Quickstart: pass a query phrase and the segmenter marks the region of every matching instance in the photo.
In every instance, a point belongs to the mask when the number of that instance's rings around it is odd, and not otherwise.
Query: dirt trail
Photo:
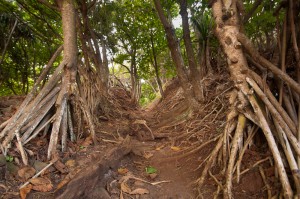
[[[56,165],[42,177],[52,180],[53,187],[51,191],[44,193],[32,191],[28,194],[28,198],[95,198],[128,199],[132,198],[149,199],[183,199],[196,198],[199,193],[196,189],[196,181],[200,176],[207,157],[213,148],[216,140],[214,138],[221,134],[226,120],[227,100],[227,93],[230,89],[230,84],[224,75],[205,79],[207,99],[205,103],[200,106],[198,110],[192,112],[184,102],[182,91],[178,87],[176,79],[167,86],[164,100],[158,100],[145,109],[136,108],[129,103],[126,92],[118,88],[113,91],[119,107],[118,114],[102,121],[97,133],[98,145],[93,146],[90,137],[80,139],[75,143],[68,143],[69,152],[61,154],[60,168]],[[257,191],[263,188],[262,181],[257,170],[252,170],[244,176],[239,185],[234,187],[235,198],[262,198],[266,195],[264,191]],[[4,167],[0,165],[0,170],[5,174],[0,178],[0,182],[6,189],[0,189],[3,198],[18,198],[18,186],[23,183],[18,176],[18,171],[21,167],[14,163],[16,167],[13,172],[8,170],[8,163]],[[36,161],[44,163],[45,159],[48,138],[39,137],[26,147],[34,153],[29,164],[34,165]],[[204,198],[212,198],[217,187],[214,180],[208,179],[200,192]],[[216,166],[212,173],[221,181],[223,176],[218,175],[221,169]],[[249,160],[261,155],[254,150],[253,155],[249,156]],[[9,154],[14,157],[20,156],[14,151]],[[62,167],[68,170],[62,174]],[[151,139],[154,134],[155,140]]]

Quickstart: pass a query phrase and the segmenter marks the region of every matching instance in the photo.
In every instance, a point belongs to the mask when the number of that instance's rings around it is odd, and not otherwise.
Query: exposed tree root
[[[271,189],[267,181],[263,168],[260,166],[259,165],[259,170],[262,178],[267,190],[268,195],[268,199],[271,199],[272,197]]]
[[[236,171],[236,177],[238,182],[242,174],[250,169],[240,172],[241,162],[244,154],[254,135],[257,130],[257,126],[261,129],[267,142],[273,158],[282,188],[284,198],[300,197],[299,182],[299,176],[297,176],[299,169],[297,162],[299,155],[300,143],[298,138],[299,127],[297,115],[297,105],[299,108],[299,101],[292,93],[300,94],[300,85],[283,71],[279,69],[273,64],[261,56],[252,46],[250,41],[243,35],[239,31],[239,18],[237,14],[236,5],[232,4],[231,8],[234,14],[228,19],[224,20],[222,17],[224,13],[222,7],[221,0],[216,0],[212,6],[217,25],[216,34],[226,54],[231,75],[235,84],[236,90],[231,101],[232,110],[227,116],[227,123],[223,135],[211,153],[202,172],[201,176],[197,181],[200,194],[203,182],[214,162],[218,159],[223,161],[218,161],[224,169],[226,182],[222,187],[218,184],[218,192],[223,186],[223,198],[233,198],[232,189],[233,176]],[[240,45],[242,45],[250,55],[250,59],[258,63],[260,67],[264,67],[270,70],[274,75],[283,80],[283,86],[287,88],[287,92],[281,92],[282,101],[286,109],[283,108],[280,100],[278,101],[271,92],[265,82],[253,71],[249,68]],[[260,172],[268,191],[268,197],[272,198],[270,189],[261,166]],[[252,126],[247,136],[246,129],[246,122]],[[256,166],[269,159],[269,157],[258,162],[251,167]],[[287,174],[290,170],[293,178],[289,178]],[[239,150],[239,156],[236,161],[236,156]],[[282,148],[284,153],[279,153]],[[282,163],[287,161],[288,165]],[[296,194],[292,188],[295,187]],[[215,180],[212,174],[211,177]]]
[[[64,56],[63,60],[49,79],[47,83],[43,86],[42,82],[45,80],[54,62],[61,52],[63,47],[59,47],[50,60],[47,66],[43,71],[30,92],[25,99],[15,114],[5,123],[0,125],[3,129],[0,133],[0,140],[2,152],[5,156],[15,136],[17,137],[17,147],[20,152],[24,164],[27,165],[27,159],[26,150],[24,150],[24,145],[37,136],[44,129],[46,134],[51,124],[52,126],[47,155],[48,161],[56,154],[58,147],[58,143],[61,142],[61,150],[65,151],[67,147],[67,141],[69,137],[71,141],[75,140],[74,125],[73,119],[78,119],[75,128],[77,134],[85,122],[87,123],[94,142],[96,142],[95,135],[95,121],[92,113],[99,102],[95,100],[100,96],[87,96],[84,90],[81,86],[82,82],[86,83],[98,76],[96,72],[91,75],[87,75],[84,66],[80,67],[79,74],[83,77],[89,76],[87,79],[76,78],[77,74],[77,50],[75,24],[75,10],[74,6],[71,2],[67,1],[63,5],[62,12],[64,39]],[[91,93],[99,93],[94,91],[88,90]],[[83,114],[85,120],[80,119]],[[86,99],[88,99],[90,104],[87,103]],[[90,88],[94,89],[95,87]]]
[[[171,161],[175,159],[181,159],[189,156],[197,152],[198,152],[206,146],[214,142],[218,139],[219,139],[221,135],[219,135],[214,138],[209,140],[208,141],[203,143],[198,146],[190,147],[188,149],[178,152],[180,153],[174,154],[174,156],[169,158],[165,158],[163,161],[163,162],[166,161]]]

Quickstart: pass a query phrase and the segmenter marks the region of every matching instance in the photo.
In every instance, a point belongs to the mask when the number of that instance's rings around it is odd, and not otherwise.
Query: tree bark
[[[208,73],[212,73],[213,71],[210,61],[210,57],[209,42],[209,38],[207,38],[205,46],[205,58],[206,68]]]
[[[271,152],[274,158],[275,164],[279,172],[279,176],[283,189],[284,193],[284,197],[288,198],[292,198],[293,194],[283,162],[280,153],[269,124],[256,98],[250,90],[246,81],[246,74],[249,69],[247,63],[245,55],[244,57],[242,46],[238,40],[238,36],[240,33],[240,24],[236,2],[232,1],[230,5],[225,10],[221,0],[215,0],[212,6],[213,15],[216,23],[216,28],[215,32],[218,39],[219,40],[225,54],[226,54],[229,71],[236,87],[239,93],[237,101],[238,100],[240,104],[236,106],[239,110],[243,110],[247,105],[250,102],[255,114],[259,120],[259,125],[262,129],[268,143]],[[224,190],[224,198],[232,198],[231,187],[232,182],[227,181]],[[230,9],[230,12],[224,12],[229,9]]]
[[[104,62],[102,59],[106,54],[105,55],[101,54],[100,49],[100,47],[97,40],[98,37],[95,32],[91,28],[89,23],[88,12],[88,6],[85,0],[81,0],[80,3],[80,8],[83,20],[82,19],[83,22],[82,27],[83,25],[83,30],[81,34],[83,33],[85,35],[81,35],[81,40],[83,40],[82,44],[84,56],[86,57],[90,57],[90,58],[93,62],[95,64],[98,75],[101,81],[99,82],[98,83],[102,90],[103,90],[103,94],[106,94],[107,90],[107,86],[108,78],[107,71],[105,67]],[[80,20],[79,17],[78,20]],[[88,43],[88,45],[85,44]]]
[[[16,19],[12,29],[9,35],[8,39],[5,43],[5,45],[1,55],[0,63],[0,67],[4,59],[7,48],[11,40],[12,35],[18,23],[18,19]]]
[[[131,102],[135,104],[137,104],[139,100],[139,78],[137,73],[136,60],[136,49],[132,49],[130,53],[131,57],[130,73],[131,77]]]
[[[57,105],[56,118],[53,125],[50,140],[47,156],[49,160],[55,153],[58,140],[58,135],[61,123],[65,108],[68,102],[69,96],[74,93],[76,86],[77,62],[77,45],[76,24],[76,20],[75,9],[73,0],[63,0],[61,9],[62,21],[63,34],[64,48],[64,55],[63,59],[64,67],[64,71],[62,79],[62,88],[60,92],[56,103]]]
[[[75,3],[71,0],[64,0],[62,6],[62,11],[61,9],[62,17],[63,34],[64,48],[64,55],[63,59],[66,67],[65,66],[64,73],[65,71],[64,77],[68,82],[68,87],[72,86],[70,85],[75,83],[76,79],[77,65],[77,51],[78,53],[77,45],[76,24],[75,22],[76,20],[74,4]]]
[[[187,102],[192,104],[192,102],[194,98],[192,91],[189,85],[190,85],[188,78],[184,70],[184,63],[183,59],[178,41],[176,37],[174,29],[172,25],[167,19],[164,13],[163,9],[159,0],[154,0],[154,3],[159,17],[162,23],[165,30],[167,40],[169,49],[170,49],[172,58],[176,67],[177,75],[180,82],[180,84],[183,89]]]
[[[182,18],[183,34],[184,42],[188,59],[189,66],[190,72],[190,77],[193,87],[193,89],[196,99],[200,101],[203,101],[204,96],[203,95],[201,81],[199,72],[197,69],[197,63],[195,58],[191,40],[188,19],[187,4],[187,0],[180,0],[180,13]]]
[[[102,49],[103,62],[102,67],[102,75],[101,73],[103,83],[105,88],[107,89],[108,88],[109,76],[109,71],[107,55],[106,49],[107,50],[106,46],[106,42],[103,38],[101,39]]]
[[[153,39],[153,34],[151,30],[150,37],[151,45],[153,56],[154,61],[153,61],[154,63],[153,64],[155,71],[156,79],[160,93],[162,98],[164,98],[164,96],[163,91],[162,84],[159,74],[159,67],[157,61],[157,57],[156,53]]]

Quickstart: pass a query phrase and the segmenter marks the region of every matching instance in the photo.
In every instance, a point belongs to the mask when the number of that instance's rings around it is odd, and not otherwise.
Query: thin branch
[[[16,19],[12,29],[8,38],[7,43],[6,41],[5,46],[1,55],[0,65],[1,65],[4,59],[4,58],[8,45],[9,44],[13,33],[18,23],[18,19]]]
[[[38,2],[39,2],[51,9],[55,10],[59,12],[60,12],[60,11],[59,7],[55,6],[56,5],[51,4],[46,0],[38,0]]]
[[[35,175],[28,181],[21,186],[20,187],[19,189],[21,189],[25,187],[27,185],[28,185],[30,180],[36,178],[40,175],[51,166],[59,159],[56,158],[54,159],[46,166],[39,172]]]
[[[255,12],[258,7],[260,6],[263,1],[264,0],[256,0],[253,5],[251,9],[245,16],[243,20],[243,23],[246,23],[252,16]]]

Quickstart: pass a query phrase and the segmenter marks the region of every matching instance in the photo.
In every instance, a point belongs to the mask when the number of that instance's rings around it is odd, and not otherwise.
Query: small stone
[[[15,164],[11,162],[7,162],[7,171],[8,171],[10,175],[15,176],[19,175],[18,174],[19,167],[15,165]]]
[[[35,161],[33,166],[36,171],[38,172],[42,170],[43,168],[47,166],[47,164],[43,162],[37,161]]]
[[[36,160],[33,165],[34,169],[38,172],[45,168],[48,164],[43,162],[39,161]],[[53,166],[49,167],[51,168],[48,168],[46,172],[49,171],[50,171],[50,172],[55,170]]]

